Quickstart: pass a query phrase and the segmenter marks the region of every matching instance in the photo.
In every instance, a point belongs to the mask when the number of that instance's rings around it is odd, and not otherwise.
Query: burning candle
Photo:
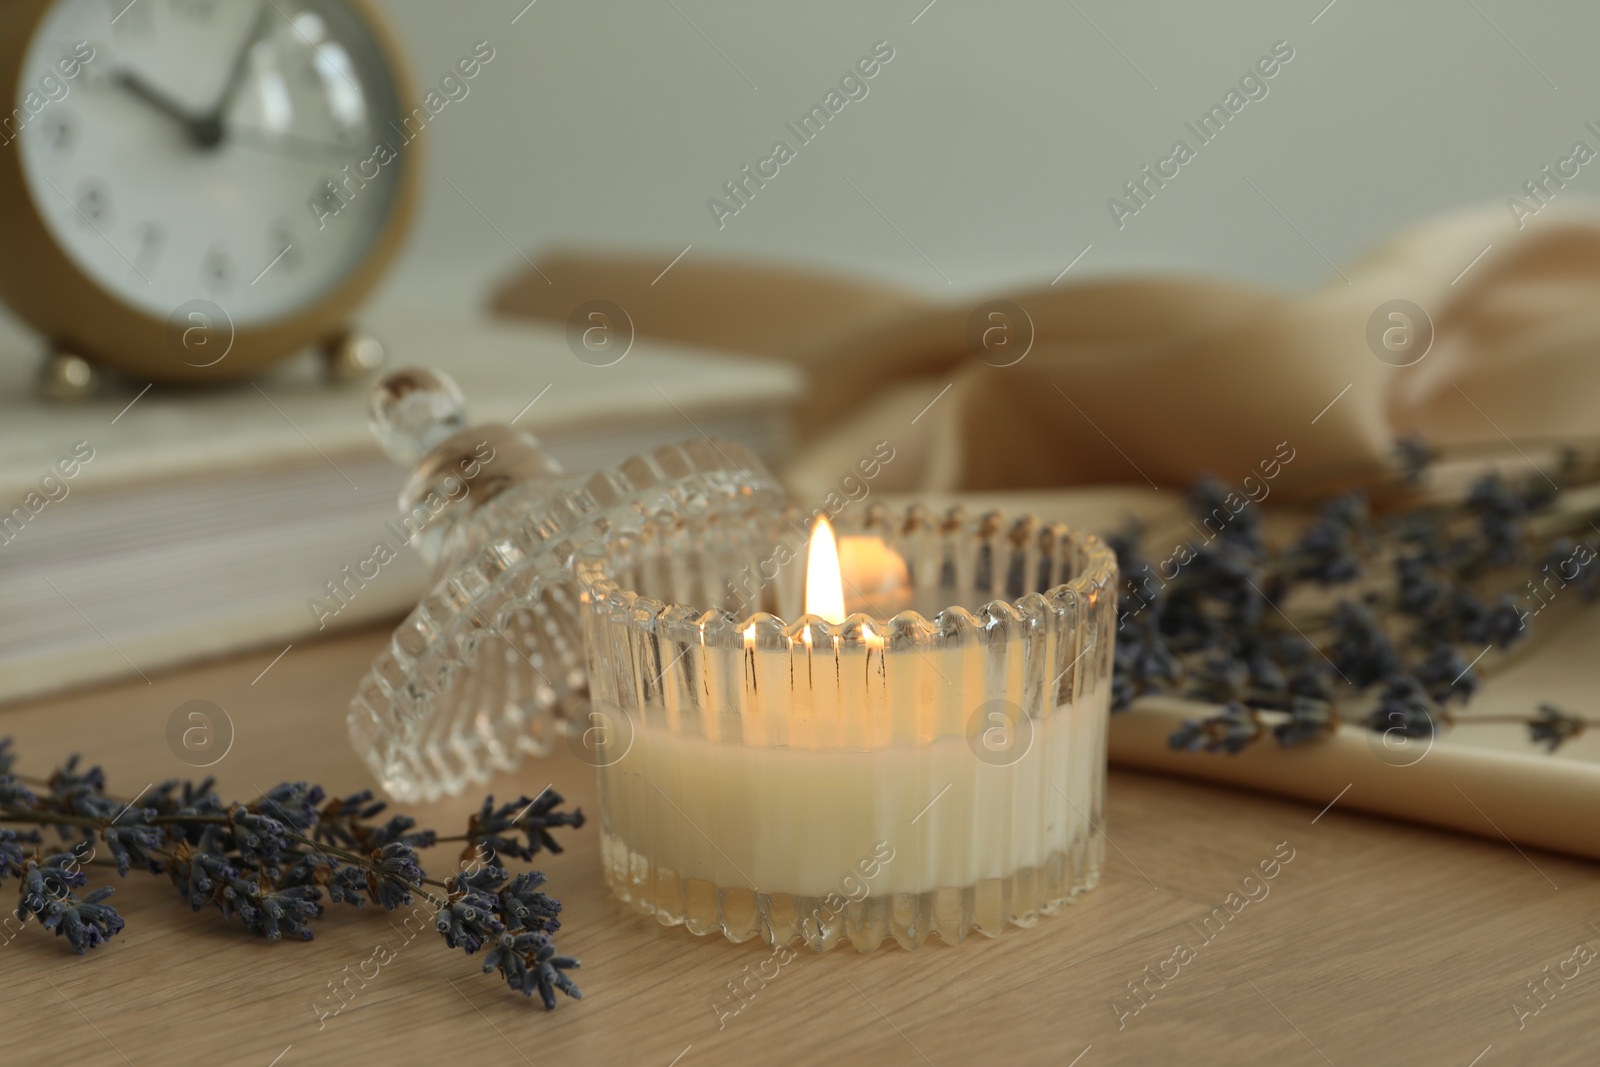
[[[831,623],[843,623],[845,619],[843,582],[836,539],[831,526],[826,517],[818,517],[808,544],[805,582],[805,612],[822,618]]]
[[[880,508],[839,541],[823,518],[806,547],[802,611],[792,624],[768,612],[742,617],[695,599],[779,536],[781,518],[754,514],[741,524],[681,518],[590,551],[580,562],[594,704],[618,724],[599,753],[603,844],[608,883],[635,908],[694,931],[780,943],[798,937],[819,950],[847,939],[864,951],[890,939],[912,948],[931,935],[953,942],[1052,912],[1097,881],[1101,846],[1095,831],[1103,790],[1115,576],[1113,557],[1097,540],[1037,520],[953,515],[939,522],[916,510],[892,524]],[[910,600],[944,599],[948,606],[929,617],[908,609],[889,616],[845,612],[852,583]]]

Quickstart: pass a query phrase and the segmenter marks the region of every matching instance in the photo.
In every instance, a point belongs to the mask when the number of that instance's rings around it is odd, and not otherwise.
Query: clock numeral
[[[303,263],[303,256],[288,220],[279,220],[271,227],[268,240],[270,255],[275,257],[276,269],[291,272],[297,271]]]
[[[225,290],[230,286],[233,274],[233,265],[227,253],[222,248],[214,248],[206,256],[202,264],[202,277],[214,290]]]
[[[145,223],[139,227],[140,239],[134,258],[138,268],[142,273],[153,269],[163,249],[165,237],[163,228],[157,223]]]
[[[61,152],[68,150],[75,139],[73,123],[70,116],[55,109],[44,120],[41,129],[41,134],[46,145],[54,151]]]
[[[111,214],[111,205],[109,193],[99,182],[91,180],[81,184],[74,205],[80,215],[86,222],[95,227],[102,227],[109,222]]]

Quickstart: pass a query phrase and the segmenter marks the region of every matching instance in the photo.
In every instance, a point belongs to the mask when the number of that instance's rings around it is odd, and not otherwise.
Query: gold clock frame
[[[399,150],[397,185],[383,228],[357,267],[322,297],[270,324],[235,329],[227,356],[210,366],[196,367],[182,360],[169,342],[167,322],[122,301],[83,272],[50,234],[24,178],[19,146],[0,147],[0,229],[5,247],[0,250],[0,300],[42,335],[55,351],[81,357],[98,366],[162,384],[205,384],[238,380],[315,343],[331,344],[346,333],[351,311],[374,287],[397,254],[414,221],[423,163],[420,137]],[[0,92],[6,93],[4,114],[16,105],[23,63],[41,22],[55,0],[3,0],[0,4]],[[418,105],[415,83],[392,29],[371,0],[343,0],[364,23],[391,77],[402,115],[409,116]]]

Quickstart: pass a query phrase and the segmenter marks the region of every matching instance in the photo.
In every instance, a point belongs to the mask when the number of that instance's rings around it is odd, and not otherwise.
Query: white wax
[[[626,756],[601,774],[608,833],[657,866],[722,887],[813,896],[834,892],[882,840],[893,848],[894,856],[867,885],[871,895],[961,887],[1041,865],[1086,839],[1102,787],[1105,743],[1103,697],[1085,694],[1078,713],[1066,705],[1035,723],[1027,754],[1007,767],[983,762],[962,737],[857,749],[746,745],[679,736],[658,728],[640,727]]]

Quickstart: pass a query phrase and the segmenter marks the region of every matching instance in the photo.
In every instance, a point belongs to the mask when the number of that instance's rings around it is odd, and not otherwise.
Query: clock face
[[[197,299],[219,305],[237,327],[269,324],[320,300],[350,275],[376,244],[395,204],[408,136],[393,75],[366,23],[341,0],[56,0],[29,45],[14,105],[27,120],[16,135],[28,191],[53,238],[83,272],[116,298],[160,320]]]

